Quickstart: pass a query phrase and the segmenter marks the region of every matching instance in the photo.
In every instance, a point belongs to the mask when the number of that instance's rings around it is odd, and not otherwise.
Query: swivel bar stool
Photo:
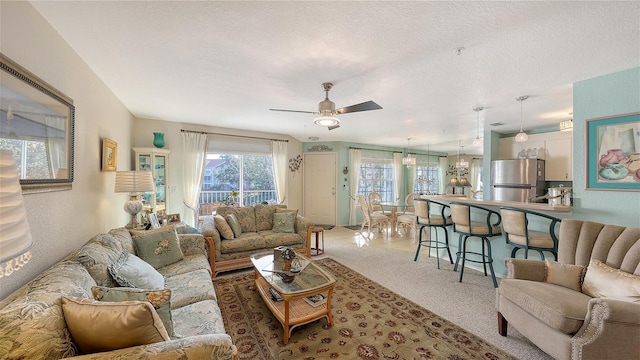
[[[524,258],[527,259],[529,250],[537,250],[542,260],[546,259],[542,251],[548,251],[552,253],[557,262],[558,238],[556,234],[556,225],[560,223],[561,219],[545,214],[529,210],[510,207],[501,207],[500,211],[502,219],[502,227],[505,234],[506,242],[514,247],[511,253],[511,258],[515,258],[518,250],[524,249]],[[541,220],[542,222],[550,221],[548,231],[529,230],[529,219]]]
[[[437,268],[440,269],[439,254],[439,249],[446,249],[451,263],[453,262],[449,246],[447,226],[452,225],[449,206],[445,204],[436,201],[416,198],[413,201],[417,224],[419,227],[419,238],[418,245],[414,261],[417,261],[421,247],[428,247],[430,256],[430,249],[436,249],[437,264]],[[444,242],[438,240],[438,228],[443,228],[445,238]],[[423,228],[429,227],[429,238],[423,241]],[[436,240],[434,241],[431,240],[431,228],[435,228]],[[439,211],[432,213],[431,210],[439,210]]]
[[[488,238],[501,235],[501,230],[500,226],[501,218],[500,213],[480,206],[459,202],[451,202],[450,204],[454,231],[460,234],[459,239],[459,243],[456,262],[454,268],[456,272],[460,258],[462,261],[459,282],[462,282],[465,264],[465,261],[483,263],[484,275],[487,276],[487,263],[489,266],[494,287],[498,287],[492,263],[493,261],[490,242]],[[478,237],[482,239],[482,253],[467,251],[467,241],[470,237]],[[472,221],[472,212],[474,217],[483,218],[485,221]],[[480,256],[480,258],[468,259],[466,255]]]

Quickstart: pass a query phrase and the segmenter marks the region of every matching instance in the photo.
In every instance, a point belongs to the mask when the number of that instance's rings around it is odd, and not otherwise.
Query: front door
[[[316,225],[336,225],[336,177],[337,155],[334,153],[304,153],[303,162],[304,166],[303,197],[303,215]]]

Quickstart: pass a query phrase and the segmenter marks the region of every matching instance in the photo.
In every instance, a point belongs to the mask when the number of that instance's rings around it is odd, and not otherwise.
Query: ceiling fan
[[[340,108],[335,110],[335,103],[328,99],[328,94],[334,83],[326,82],[321,84],[325,92],[325,99],[318,104],[318,111],[305,111],[281,109],[268,109],[274,111],[294,112],[315,114],[320,116],[314,119],[314,123],[320,126],[324,126],[328,128],[329,131],[340,127],[340,120],[334,115],[356,112],[382,109],[382,107],[373,101],[369,101],[358,104]]]

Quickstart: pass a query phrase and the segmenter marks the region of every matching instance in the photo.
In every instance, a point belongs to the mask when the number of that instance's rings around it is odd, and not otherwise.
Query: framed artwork
[[[0,53],[0,136],[2,148],[12,151],[21,175],[20,182],[24,193],[70,190],[74,175],[74,124],[75,108],[71,99],[26,69]],[[27,145],[28,141],[29,151],[22,151]]]
[[[177,213],[175,214],[171,214],[167,215],[168,223],[169,224],[176,224],[181,222],[180,215],[181,214]]]
[[[640,191],[640,112],[607,117],[590,119],[586,121],[585,132],[585,143],[587,151],[586,162],[586,190]]]
[[[160,224],[157,217],[155,213],[147,213],[147,217],[151,226],[151,228],[156,229],[160,227]]]
[[[117,143],[110,139],[104,138],[102,142],[102,166],[101,171],[117,171]]]

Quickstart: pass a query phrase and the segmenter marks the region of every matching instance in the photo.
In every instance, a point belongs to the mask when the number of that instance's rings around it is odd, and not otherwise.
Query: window
[[[271,155],[252,155],[216,154],[208,153],[204,171],[203,182],[200,197],[200,203],[223,202],[233,202],[248,206],[266,201],[270,203],[277,203],[278,201],[274,183],[272,162]],[[231,197],[231,191],[238,192],[238,197]]]
[[[56,177],[56,174],[52,174],[52,168],[50,160],[47,156],[47,149],[46,145],[43,141],[10,139],[6,138],[0,138],[0,148],[13,151],[14,160],[18,169],[20,178],[23,179],[51,179]]]
[[[383,202],[393,202],[397,199],[394,198],[394,175],[392,161],[390,160],[376,159],[365,159],[363,158],[361,163],[358,190],[358,194],[367,197],[372,192],[376,192],[380,194]]]
[[[441,180],[439,174],[439,167],[432,164],[420,163],[416,167],[415,182],[413,191],[417,193],[424,194],[434,194],[438,193],[439,185]]]

